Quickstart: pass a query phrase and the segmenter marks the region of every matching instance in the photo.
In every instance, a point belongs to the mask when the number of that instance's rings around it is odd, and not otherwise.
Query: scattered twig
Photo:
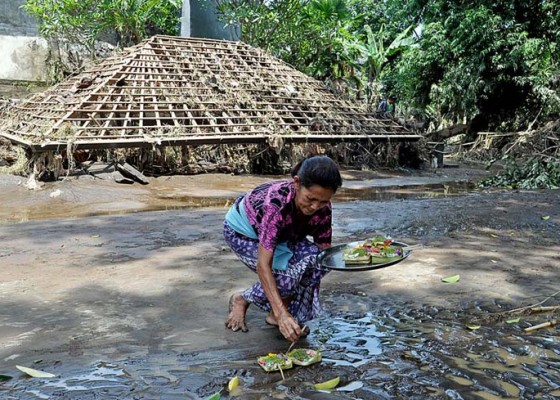
[[[537,121],[542,111],[542,107],[537,114],[535,118],[528,126],[526,130],[526,132],[527,132],[531,131],[533,126]]]
[[[560,294],[560,290],[547,297],[543,300],[539,302],[532,305],[527,306],[518,308],[503,312],[497,313],[494,314],[513,313],[521,313],[529,309],[535,308],[541,305],[550,299],[553,298],[559,294]]]
[[[556,320],[553,320],[529,327],[524,329],[525,332],[531,332],[539,329],[551,327],[558,324],[558,320],[554,319]]]
[[[558,295],[560,291],[558,291],[539,302],[534,304],[509,310],[492,313],[490,313],[470,319],[468,324],[479,324],[485,322],[495,322],[510,319],[515,315],[531,314],[545,312],[552,312],[552,313],[560,311],[560,305],[548,306],[540,306],[544,303]]]
[[[542,312],[555,311],[560,309],[560,305],[556,305],[558,306],[548,306],[532,307],[531,310],[533,312]]]
[[[278,365],[278,367],[282,377],[282,380],[285,380],[285,377],[282,369],[280,365]]]

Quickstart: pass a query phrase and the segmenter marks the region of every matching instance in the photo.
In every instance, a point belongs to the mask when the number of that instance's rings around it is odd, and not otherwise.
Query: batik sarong
[[[288,242],[288,246],[293,253],[286,270],[272,270],[280,295],[283,299],[288,298],[292,299],[289,305],[288,310],[297,321],[302,324],[318,316],[321,311],[319,293],[321,279],[330,271],[319,265],[316,257],[321,250],[309,240],[305,239],[295,243]],[[257,264],[257,253],[259,244],[258,240],[248,238],[234,231],[226,222],[224,226],[224,236],[227,243],[245,265],[255,272]],[[258,282],[244,291],[242,295],[246,301],[264,311],[271,312],[271,306],[262,287],[262,283]]]

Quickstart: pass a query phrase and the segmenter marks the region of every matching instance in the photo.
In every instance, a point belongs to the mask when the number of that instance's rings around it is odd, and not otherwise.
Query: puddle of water
[[[457,196],[475,192],[478,188],[474,183],[466,181],[459,181],[455,182],[437,183],[412,185],[388,186],[361,186],[354,184],[349,187],[342,187],[333,199],[337,202],[362,200],[373,201],[383,201],[413,199]]]
[[[364,200],[367,201],[382,201],[425,198],[446,197],[464,195],[478,190],[473,183],[467,182],[451,182],[449,183],[444,183],[408,186],[371,187],[365,186],[342,187],[333,199],[333,202],[343,202]],[[150,199],[149,204],[145,209],[150,211],[171,210],[177,210],[202,207],[216,207],[225,208],[232,204],[238,195],[231,195],[219,196],[218,194],[210,196],[190,195],[172,195],[168,193],[160,191],[154,198]],[[173,187],[168,189],[174,191]]]
[[[131,357],[127,360],[97,363],[87,369],[64,367],[64,361],[46,369],[61,376],[50,380],[16,379],[4,383],[3,392],[8,395],[24,392],[26,399],[62,398],[91,399],[201,399],[219,391],[228,399],[227,383],[232,376],[239,376],[242,382],[236,398],[251,399],[269,398],[310,399],[375,399],[404,398],[419,399],[430,398],[453,399],[557,399],[560,392],[560,347],[556,329],[548,329],[528,335],[523,333],[521,325],[490,325],[469,332],[461,322],[465,316],[456,311],[431,308],[413,308],[408,305],[370,305],[368,312],[355,313],[350,310],[343,316],[327,316],[311,322],[312,334],[303,346],[321,349],[324,362],[307,367],[298,367],[285,371],[285,380],[277,373],[265,373],[255,362],[257,356],[267,353],[271,349],[255,348],[248,344],[242,349],[212,350],[196,353],[181,353],[167,352],[155,355]],[[340,387],[354,383],[355,391],[326,393],[316,392],[311,385],[336,377],[341,377]],[[363,296],[345,299],[350,303],[365,303]]]
[[[0,201],[4,206],[0,213],[0,223],[25,222],[33,220],[60,218],[77,218],[104,215],[118,215],[131,213],[153,211],[180,210],[205,207],[214,208],[227,208],[239,194],[251,189],[255,185],[262,182],[249,177],[223,181],[215,177],[200,187],[200,183],[179,180],[157,181],[148,187],[116,187],[106,182],[97,183],[78,181],[74,182],[48,183],[42,191],[32,192],[18,186],[0,194]],[[394,184],[382,186],[379,182],[361,181],[347,181],[332,200],[336,202],[344,202],[361,200],[378,201],[455,196],[469,194],[477,189],[473,183],[465,181],[442,183],[429,183],[410,185],[404,180],[394,180]],[[61,194],[57,197],[50,197],[56,187]]]

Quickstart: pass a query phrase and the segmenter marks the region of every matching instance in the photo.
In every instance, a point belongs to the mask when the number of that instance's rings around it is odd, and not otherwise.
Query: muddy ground
[[[225,246],[220,231],[227,206],[236,195],[271,177],[212,175],[156,178],[147,186],[125,186],[91,177],[71,178],[31,191],[24,187],[24,177],[0,176],[0,266],[0,360],[0,399],[199,399],[221,391],[221,398],[260,399],[388,399],[392,398],[491,399],[506,398],[551,399],[560,397],[560,358],[558,326],[526,334],[522,329],[558,317],[558,313],[495,314],[546,300],[545,305],[560,305],[560,198],[558,190],[530,191],[477,190],[474,184],[487,174],[482,169],[464,167],[434,171],[344,172],[345,184],[334,204],[334,244],[341,244],[384,232],[408,244],[423,244],[406,261],[385,269],[361,272],[331,272],[323,282],[324,316],[310,323],[312,334],[297,346],[322,349],[322,363],[288,370],[283,380],[279,373],[264,373],[254,361],[258,355],[287,350],[289,344],[264,322],[264,312],[248,309],[249,333],[232,333],[223,327],[229,295],[252,284],[256,278]],[[340,376],[342,390],[327,393],[314,390],[312,384]],[[16,369],[16,364],[54,373],[57,378],[30,378]],[[230,394],[226,388],[229,378],[241,376],[242,386]],[[460,274],[458,283],[442,283],[441,278]]]

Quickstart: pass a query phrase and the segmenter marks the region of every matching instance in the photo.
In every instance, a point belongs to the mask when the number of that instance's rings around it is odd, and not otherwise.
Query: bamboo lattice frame
[[[285,142],[333,142],[363,140],[417,140],[420,136],[412,134],[394,121],[375,118],[353,103],[336,97],[321,82],[311,78],[260,50],[239,42],[165,36],[155,36],[140,44],[102,61],[79,76],[73,77],[11,108],[4,114],[0,134],[13,142],[27,146],[34,151],[45,151],[65,147],[69,143],[76,148],[103,148],[226,143],[253,143],[266,142],[278,136]]]

